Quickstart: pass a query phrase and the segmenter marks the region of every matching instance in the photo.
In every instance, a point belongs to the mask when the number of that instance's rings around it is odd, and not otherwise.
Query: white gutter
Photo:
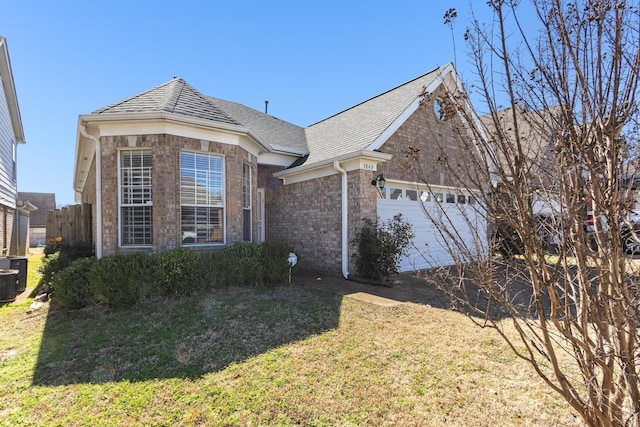
[[[95,146],[96,172],[96,243],[95,247],[96,255],[98,259],[102,258],[102,207],[101,198],[102,200],[101,191],[101,157],[100,142],[98,138],[88,133],[85,125],[80,125],[79,129],[82,136],[94,142]]]
[[[346,170],[341,167],[339,161],[335,160],[333,164],[334,169],[342,175],[341,184],[342,184],[341,191],[341,225],[342,223],[341,232],[341,243],[342,265],[342,274],[345,279],[349,279],[348,264],[348,195],[347,174]]]

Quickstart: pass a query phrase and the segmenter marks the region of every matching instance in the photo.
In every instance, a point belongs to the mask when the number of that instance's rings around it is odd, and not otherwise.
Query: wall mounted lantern
[[[384,193],[383,195],[382,191],[385,187],[386,182],[384,177],[383,174],[379,174],[371,181],[371,185],[376,187],[378,190],[382,198],[384,198]]]

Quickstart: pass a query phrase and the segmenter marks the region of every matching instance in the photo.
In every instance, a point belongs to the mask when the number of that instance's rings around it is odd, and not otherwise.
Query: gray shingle
[[[365,149],[379,137],[424,91],[436,78],[443,67],[440,67],[397,87],[306,128],[306,133],[310,154],[306,164],[309,164]]]
[[[150,89],[144,92],[92,112],[96,114],[132,113],[166,112],[229,124],[239,125],[240,123],[228,116],[217,107],[206,97],[196,90],[182,79],[176,77],[170,81]]]
[[[221,110],[244,126],[249,128],[270,145],[275,148],[284,147],[307,153],[307,146],[304,128],[298,126],[238,103],[233,102],[211,97],[208,97],[210,101]]]

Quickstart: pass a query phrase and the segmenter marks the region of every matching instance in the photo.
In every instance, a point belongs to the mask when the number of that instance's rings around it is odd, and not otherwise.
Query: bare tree
[[[477,73],[474,88],[486,103],[482,126],[470,109],[465,93],[451,84],[447,94],[448,108],[459,113],[449,121],[460,134],[461,152],[474,153],[463,161],[444,156],[440,160],[459,183],[478,193],[477,213],[484,216],[491,227],[488,238],[478,229],[474,244],[460,240],[445,218],[428,215],[439,227],[457,264],[455,268],[441,268],[423,277],[448,293],[457,307],[466,310],[479,325],[496,329],[517,355],[528,362],[549,387],[561,394],[588,426],[640,426],[640,352],[638,330],[640,323],[640,272],[622,246],[622,236],[636,229],[628,221],[630,197],[637,194],[635,175],[638,155],[638,85],[640,78],[640,17],[637,5],[613,0],[532,0],[526,17],[520,18],[523,5],[514,0],[489,0],[494,18],[487,26],[475,21],[464,35]],[[409,166],[419,174],[425,159],[410,148],[407,154]],[[528,34],[521,19],[526,19],[528,29],[533,18],[539,23],[536,34]]]

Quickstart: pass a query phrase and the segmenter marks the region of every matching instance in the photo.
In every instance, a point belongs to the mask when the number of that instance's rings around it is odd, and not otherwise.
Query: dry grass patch
[[[150,302],[127,312],[98,308],[68,313],[52,311],[30,316],[25,315],[26,306],[0,308],[0,378],[5,390],[0,396],[0,416],[7,424],[52,425],[385,425],[492,425],[572,425],[575,419],[563,402],[543,386],[528,367],[513,355],[492,330],[476,328],[468,318],[455,312],[407,302],[395,307],[382,307],[301,286],[282,286],[273,290],[231,288],[173,302],[163,301]]]

